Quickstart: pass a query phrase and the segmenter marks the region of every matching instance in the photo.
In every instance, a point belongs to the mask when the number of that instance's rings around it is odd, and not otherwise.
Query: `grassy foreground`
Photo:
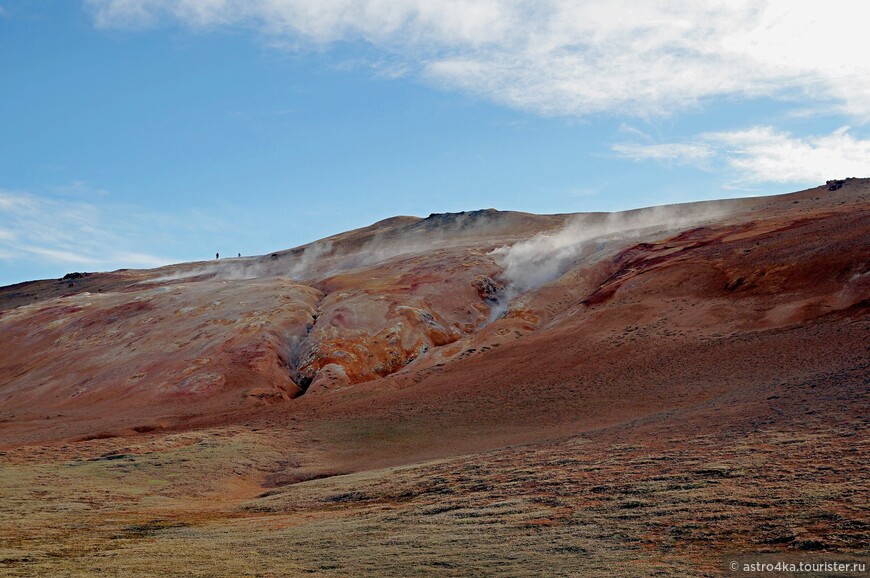
[[[231,428],[150,437],[133,446],[118,446],[122,439],[97,440],[52,448],[19,448],[0,455],[0,487],[4,488],[0,518],[0,574],[12,576],[289,576],[309,574],[343,576],[650,576],[721,575],[729,553],[787,552],[800,557],[832,553],[870,555],[870,473],[866,430],[858,427],[757,431],[739,435],[662,438],[643,444],[621,444],[580,437],[398,467],[338,475],[320,466],[325,457],[289,451],[294,433]]]

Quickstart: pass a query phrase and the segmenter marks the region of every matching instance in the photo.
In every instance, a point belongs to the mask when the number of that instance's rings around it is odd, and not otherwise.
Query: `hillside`
[[[202,575],[370,574],[533,575],[535,567],[602,575],[717,575],[725,552],[828,552],[867,557],[870,532],[867,507],[870,339],[870,179],[850,179],[787,195],[676,205],[609,214],[538,215],[488,210],[391,219],[292,249],[257,257],[180,264],[157,269],[91,273],[0,288],[0,480],[8,492],[0,539],[0,567],[15,573],[137,569],[137,575],[161,574],[157,560],[170,551],[186,569],[212,568]],[[221,553],[240,548],[258,551],[256,569]]]

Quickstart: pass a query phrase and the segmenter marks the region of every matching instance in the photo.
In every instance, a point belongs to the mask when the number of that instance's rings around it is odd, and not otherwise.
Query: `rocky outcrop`
[[[454,342],[478,328],[487,318],[489,307],[479,288],[480,278],[490,278],[482,272],[493,273],[495,265],[483,252],[470,255],[464,250],[442,250],[433,255],[418,255],[358,271],[340,274],[326,280],[321,286],[330,292],[320,304],[317,320],[300,348],[296,364],[300,382],[310,384],[309,391],[314,392],[339,386],[364,382],[397,372],[432,349]]]

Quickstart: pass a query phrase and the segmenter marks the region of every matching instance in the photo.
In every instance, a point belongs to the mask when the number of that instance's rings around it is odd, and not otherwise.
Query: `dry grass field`
[[[267,489],[272,472],[292,456],[282,451],[280,435],[240,430],[217,430],[167,436],[119,448],[104,440],[28,455],[15,451],[4,454],[0,480],[5,491],[0,534],[0,573],[13,576],[290,576],[303,574],[345,576],[720,576],[727,552],[870,554],[870,476],[867,422],[839,428],[792,428],[625,443],[578,437],[426,462],[289,483]]]

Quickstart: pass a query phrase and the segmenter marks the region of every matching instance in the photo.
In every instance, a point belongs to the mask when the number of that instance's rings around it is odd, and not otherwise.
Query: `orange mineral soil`
[[[272,255],[103,273],[87,273],[0,288],[0,569],[11,575],[422,575],[721,575],[730,556],[763,555],[799,560],[870,559],[868,415],[870,402],[870,179],[849,179],[788,195],[657,207],[613,214],[538,215],[490,210],[395,218]]]

